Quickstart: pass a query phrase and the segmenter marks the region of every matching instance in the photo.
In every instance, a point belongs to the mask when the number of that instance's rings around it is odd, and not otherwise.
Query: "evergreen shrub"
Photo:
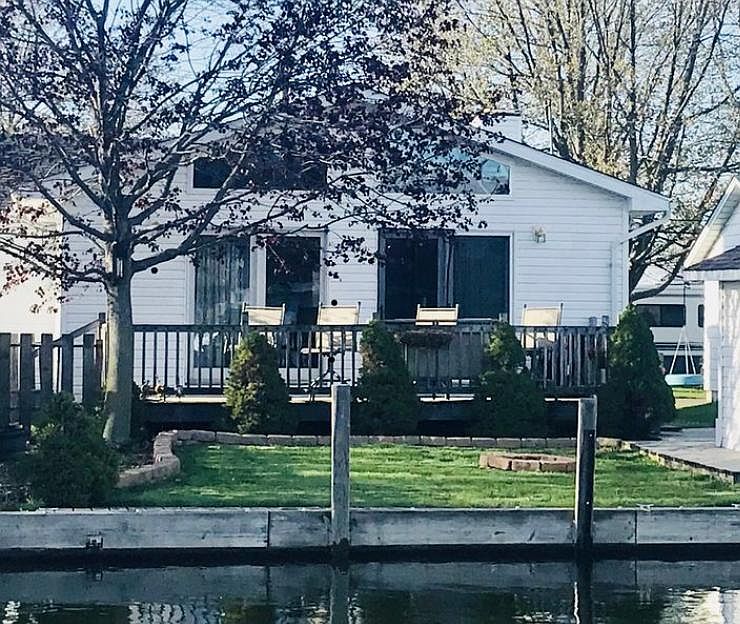
[[[497,323],[484,354],[483,372],[473,401],[472,414],[469,425],[469,433],[474,436],[527,437],[541,436],[546,434],[546,415],[544,393],[532,378],[529,371],[525,366],[525,353],[512,327],[506,323]]]
[[[617,327],[610,338],[608,353],[608,382],[598,391],[598,415],[597,426],[600,435],[630,439],[645,438],[658,431],[661,425],[672,420],[675,414],[675,401],[671,388],[666,383],[652,333],[645,319],[634,306],[630,306],[622,313]]]
[[[59,394],[54,396],[41,407],[41,423],[34,437],[34,448],[27,462],[28,477],[33,498],[48,507],[85,507],[98,506],[105,503],[117,482],[120,458],[117,452],[107,446],[102,437],[103,424],[99,419],[91,415],[68,394]]]
[[[403,357],[402,347],[391,332],[381,323],[372,321],[362,333],[360,348],[362,359],[362,366],[355,392],[356,401],[353,407],[351,426],[353,433],[361,435],[400,435],[416,433],[418,423],[419,403],[414,386]]]
[[[226,405],[229,411],[233,425],[241,433],[282,434],[294,434],[297,427],[297,420],[295,411],[291,409],[289,394],[285,383],[279,371],[276,351],[265,335],[255,332],[250,332],[245,335],[235,351],[231,364],[229,377],[225,386]]]

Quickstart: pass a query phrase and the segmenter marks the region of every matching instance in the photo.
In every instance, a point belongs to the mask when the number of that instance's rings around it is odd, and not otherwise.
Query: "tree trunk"
[[[133,372],[133,337],[131,291],[131,277],[127,276],[118,280],[116,284],[108,287],[107,315],[107,361],[105,381],[105,396],[104,407],[106,418],[104,438],[113,445],[123,445],[130,439]]]

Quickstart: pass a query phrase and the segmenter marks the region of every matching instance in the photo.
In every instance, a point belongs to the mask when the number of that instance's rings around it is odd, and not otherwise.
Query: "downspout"
[[[629,300],[629,275],[623,283],[620,296],[618,298],[616,286],[620,278],[624,280],[623,272],[618,269],[625,264],[629,265],[629,255],[624,245],[630,241],[646,233],[656,229],[668,223],[672,217],[672,205],[669,201],[668,209],[661,218],[629,231],[616,241],[611,243],[611,261],[612,277],[611,300],[612,319],[610,319],[611,324],[616,324],[618,317],[625,305]]]

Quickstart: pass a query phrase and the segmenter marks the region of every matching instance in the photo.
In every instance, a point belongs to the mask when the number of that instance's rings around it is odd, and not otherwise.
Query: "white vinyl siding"
[[[719,417],[717,433],[718,442],[724,447],[740,451],[740,282],[723,282],[721,288],[721,346],[719,354],[720,366]]]
[[[509,236],[511,240],[511,322],[520,323],[523,306],[548,306],[563,303],[563,324],[586,325],[591,317],[609,316],[612,324],[627,303],[627,246],[617,242],[627,234],[629,199],[575,179],[561,175],[525,160],[492,150],[492,156],[511,167],[511,196],[495,197],[480,203],[476,221],[486,221],[487,228],[470,230],[465,236]],[[193,320],[194,271],[189,258],[179,258],[160,266],[157,273],[146,272],[135,276],[133,288],[134,322],[139,323],[187,323]],[[330,268],[338,277],[324,276],[321,297],[324,303],[361,304],[361,323],[371,319],[378,309],[378,264],[352,261]],[[93,320],[104,307],[103,293],[97,287],[76,287],[62,306],[62,331],[68,331]],[[329,248],[341,235],[363,236],[367,247],[375,252],[378,248],[378,233],[365,227],[350,228],[342,221],[325,234]],[[183,171],[178,178],[186,201],[198,205],[212,196],[212,191],[192,188],[189,171]],[[264,273],[264,263],[259,259],[260,249],[252,254],[252,285],[249,296],[258,304]],[[532,232],[537,227],[545,231],[546,243],[536,243]],[[259,217],[257,208],[252,217]]]

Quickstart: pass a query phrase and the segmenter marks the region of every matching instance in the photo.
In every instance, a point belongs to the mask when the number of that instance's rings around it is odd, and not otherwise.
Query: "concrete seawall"
[[[238,550],[274,551],[329,548],[330,513],[328,509],[309,508],[151,508],[83,510],[53,509],[0,513],[0,552],[5,555],[102,553],[109,554],[137,551],[175,552],[179,551]],[[476,547],[506,548],[527,547],[572,547],[574,538],[572,511],[567,509],[386,509],[365,508],[351,510],[351,547],[378,549],[408,548],[421,549]],[[594,547],[634,549],[665,546],[710,545],[740,546],[740,508],[703,508],[599,509],[594,513]]]

